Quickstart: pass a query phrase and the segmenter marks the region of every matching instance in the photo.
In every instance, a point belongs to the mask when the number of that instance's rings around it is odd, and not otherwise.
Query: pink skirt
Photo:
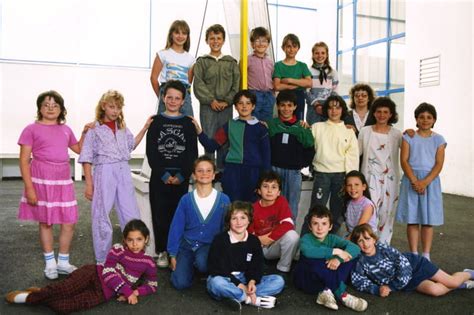
[[[27,203],[26,195],[24,190],[20,203],[18,218],[21,220],[29,220],[49,224],[77,223],[78,218],[78,209],[73,182],[71,178],[69,163],[61,163],[61,164],[35,160],[32,160],[30,166],[32,179],[38,202],[34,206]]]

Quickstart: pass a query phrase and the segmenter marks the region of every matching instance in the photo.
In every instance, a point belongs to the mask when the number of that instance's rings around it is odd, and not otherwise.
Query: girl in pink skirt
[[[48,91],[40,94],[37,99],[37,120],[23,130],[18,141],[20,148],[20,169],[25,187],[23,195],[20,202],[18,219],[23,220],[39,221],[39,234],[41,246],[43,251],[46,265],[44,272],[45,278],[54,279],[58,278],[58,274],[69,274],[77,268],[69,263],[69,254],[70,246],[78,216],[77,203],[70,171],[68,148],[75,152],[80,154],[80,145],[72,131],[65,123],[65,117],[67,113],[62,96],[55,91]],[[61,224],[59,240],[59,247],[58,264],[56,261],[53,246],[53,224]]]

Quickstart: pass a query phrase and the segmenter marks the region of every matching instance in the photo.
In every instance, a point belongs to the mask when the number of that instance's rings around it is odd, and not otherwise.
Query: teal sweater
[[[339,261],[344,262],[341,258],[332,254],[334,248],[338,248],[346,251],[352,256],[352,260],[359,256],[360,252],[360,248],[355,244],[345,239],[333,234],[328,234],[323,241],[318,240],[312,233],[306,233],[300,240],[300,248],[301,252],[304,256],[308,258],[327,259],[337,258]]]

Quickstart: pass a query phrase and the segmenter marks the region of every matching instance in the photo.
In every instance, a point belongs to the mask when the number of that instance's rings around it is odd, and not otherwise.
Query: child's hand
[[[127,300],[127,298],[125,296],[121,295],[119,295],[117,299],[117,301],[122,302],[128,301]]]
[[[194,117],[191,116],[187,116],[190,117],[192,119],[192,123],[194,124],[196,131],[197,135],[200,135],[202,133],[202,129],[197,121]]]
[[[411,138],[413,138],[415,134],[415,130],[413,129],[406,129],[404,132],[404,134],[406,134]]]
[[[327,260],[326,263],[327,268],[331,270],[337,270],[341,263],[337,258],[334,258]]]
[[[178,177],[174,176],[170,176],[167,181],[166,184],[175,185],[179,185],[180,183],[180,179],[179,181]]]
[[[355,126],[353,125],[345,125],[347,129],[351,129],[355,132],[357,132],[357,130]]]
[[[34,206],[35,204],[36,206],[38,201],[37,198],[36,193],[34,187],[29,187],[31,188],[26,188],[25,195],[26,193],[27,203]]]
[[[294,82],[292,78],[282,78],[280,82],[284,84],[292,85],[296,85],[292,82]]]
[[[255,280],[250,280],[247,285],[247,295],[255,294],[256,292],[256,287]]]
[[[215,100],[213,100],[210,105],[212,110],[219,112],[222,110],[219,101]]]
[[[300,125],[304,128],[311,128],[311,126],[305,121],[301,120],[300,123]]]
[[[268,129],[268,125],[267,122],[260,120],[259,122],[263,125]]]
[[[381,297],[385,297],[389,296],[389,295],[391,291],[390,287],[386,285],[381,285],[379,289],[379,293]]]
[[[267,233],[267,234],[259,236],[258,237],[262,246],[265,247],[270,245],[270,244],[274,242],[275,241],[268,236],[272,233]]]
[[[177,262],[176,257],[171,257],[170,259],[170,263],[169,268],[173,271],[175,271]]]
[[[228,107],[228,103],[224,101],[219,101],[220,109],[221,111],[227,108]]]
[[[352,256],[346,251],[339,249],[339,251],[335,252],[333,252],[333,254],[338,256],[346,262],[350,261],[352,258]]]
[[[136,295],[135,294],[131,294],[128,298],[128,304],[134,305],[138,303],[138,299]]]
[[[144,124],[144,129],[148,129],[153,121],[153,116],[149,116],[146,121],[145,126]]]
[[[95,127],[95,121],[91,122],[90,122],[86,124],[85,124],[83,129],[82,134],[86,134],[89,129],[94,129]]]
[[[85,191],[84,195],[87,200],[92,201],[93,195],[93,191],[94,189],[93,184],[88,184],[86,183]]]

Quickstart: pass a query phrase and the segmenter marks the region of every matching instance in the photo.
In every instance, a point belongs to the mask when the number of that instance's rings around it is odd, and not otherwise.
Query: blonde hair
[[[125,128],[124,114],[122,109],[124,105],[124,99],[123,95],[119,92],[115,90],[109,90],[102,95],[96,107],[95,114],[96,112],[95,118],[100,124],[104,124],[105,111],[102,106],[106,104],[112,103],[118,106],[122,110],[119,115],[116,121],[117,123],[117,128],[121,129]]]
[[[324,63],[328,68],[329,72],[332,71],[332,67],[330,66],[329,55],[329,49],[328,45],[324,42],[318,42],[314,44],[312,48],[312,53],[313,55],[316,50],[316,48],[321,47],[319,48],[324,48],[326,52],[326,59]],[[313,63],[316,63],[315,59],[312,58]]]

